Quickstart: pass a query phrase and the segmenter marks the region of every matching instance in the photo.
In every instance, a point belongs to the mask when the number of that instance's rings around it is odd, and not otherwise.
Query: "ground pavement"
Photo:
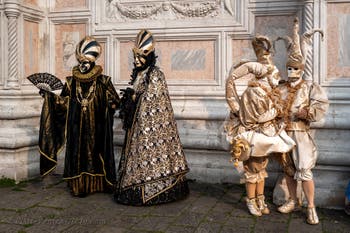
[[[313,226],[307,224],[305,220],[305,210],[300,211],[289,214],[279,214],[271,201],[272,191],[268,189],[266,194],[271,212],[270,216],[254,217],[249,214],[244,202],[244,186],[228,184],[207,184],[190,181],[190,196],[184,200],[172,203],[148,207],[136,207],[121,205],[114,202],[111,194],[98,193],[82,198],[71,196],[67,187],[59,175],[52,175],[42,180],[35,180],[14,185],[0,185],[0,232],[14,232],[18,233],[33,232],[70,232],[74,233],[107,232],[115,232],[136,233],[140,232],[169,233],[185,233],[196,232],[200,233],[219,232],[223,233],[236,232],[311,232],[322,232],[326,233],[335,232],[350,232],[350,217],[342,210],[318,209],[320,224]]]

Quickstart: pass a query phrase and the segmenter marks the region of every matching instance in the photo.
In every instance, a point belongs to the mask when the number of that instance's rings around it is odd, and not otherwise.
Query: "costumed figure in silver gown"
[[[181,199],[187,196],[189,192],[187,181],[185,175],[189,170],[187,164],[182,145],[180,140],[164,74],[156,65],[155,42],[152,34],[147,30],[141,30],[136,37],[135,46],[133,49],[134,59],[134,68],[131,77],[131,83],[134,87],[123,90],[123,96],[121,99],[121,109],[120,116],[123,121],[123,127],[126,131],[126,135],[119,166],[117,187],[114,195],[116,202],[131,205],[151,205],[169,202]]]

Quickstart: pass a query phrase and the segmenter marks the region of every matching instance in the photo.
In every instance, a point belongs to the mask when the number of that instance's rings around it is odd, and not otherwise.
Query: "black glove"
[[[45,96],[45,94],[49,91],[43,90],[45,89],[40,89],[39,92],[40,96],[44,98]]]
[[[120,105],[119,118],[122,119],[123,123],[123,129],[127,130],[128,129],[132,127],[133,119],[136,109],[136,103],[134,99],[135,99],[135,93],[134,89],[130,88],[126,88],[126,89],[120,89],[122,97],[121,98]]]

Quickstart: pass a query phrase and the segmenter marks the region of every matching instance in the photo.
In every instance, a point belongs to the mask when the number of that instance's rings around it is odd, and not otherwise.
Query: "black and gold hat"
[[[101,53],[101,47],[94,37],[90,36],[86,36],[79,42],[76,48],[76,57],[79,63],[80,63],[84,61],[94,62],[97,60]]]

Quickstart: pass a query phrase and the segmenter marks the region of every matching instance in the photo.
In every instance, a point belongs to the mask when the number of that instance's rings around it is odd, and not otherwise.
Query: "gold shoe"
[[[279,207],[278,206],[278,211],[282,213],[289,213],[293,211],[295,209],[296,201],[292,199],[289,199],[286,203]]]
[[[265,200],[265,199],[264,195],[259,195],[257,198],[257,205],[262,214],[269,214],[270,212],[270,210],[269,210],[267,205],[264,200]]]
[[[308,207],[307,210],[307,223],[312,224],[310,225],[315,225],[319,223],[319,220],[317,215],[316,208],[314,207]]]
[[[249,199],[248,197],[246,201],[248,209],[250,213],[251,214],[255,216],[261,216],[262,214],[258,207],[257,208],[256,200],[255,198]]]

